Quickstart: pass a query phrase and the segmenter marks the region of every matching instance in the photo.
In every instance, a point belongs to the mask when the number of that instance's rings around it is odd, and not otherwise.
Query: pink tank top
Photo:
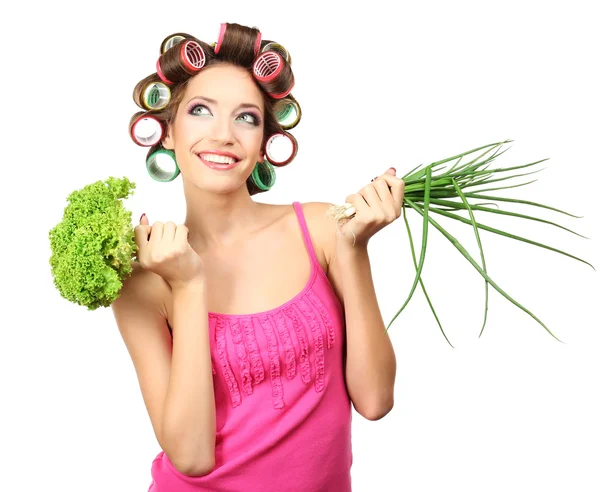
[[[293,203],[311,263],[310,278],[302,291],[284,304],[268,311],[244,315],[231,315],[209,312],[209,328],[216,409],[215,468],[208,475],[197,477],[187,476],[177,470],[162,450],[151,465],[152,483],[148,492],[351,492],[351,467],[353,460],[351,445],[351,403],[345,383],[344,370],[345,327],[343,309],[317,258],[299,201]]]

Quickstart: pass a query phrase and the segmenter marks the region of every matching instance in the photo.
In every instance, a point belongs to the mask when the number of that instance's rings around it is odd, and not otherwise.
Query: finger
[[[172,243],[175,239],[176,226],[174,222],[170,221],[166,222],[163,228],[163,239],[168,241]]]
[[[392,186],[392,194],[397,204],[397,205],[402,206],[404,199],[405,182],[403,180],[399,180],[402,181],[396,186]]]
[[[155,222],[151,227],[150,237],[149,241],[149,245],[155,248],[162,239],[164,226],[162,222]]]
[[[380,181],[386,182],[390,190],[396,206],[402,206],[405,184],[403,180],[394,176],[390,174],[385,174],[380,176],[376,182]]]
[[[370,210],[371,215],[377,219],[382,220],[385,218],[386,212],[384,205],[375,186],[376,182],[369,185],[362,189],[360,193],[364,198]],[[386,186],[386,185],[383,181],[383,185]]]
[[[144,212],[140,218],[140,224],[145,225],[149,225],[149,223],[147,215]]]
[[[189,229],[185,225],[181,224],[182,225],[178,225],[175,233],[175,237],[174,241],[179,244],[180,243],[182,243],[187,242],[188,238]]]
[[[396,204],[394,196],[389,192],[393,191],[394,185],[391,190],[387,182],[383,179],[378,179],[372,184],[376,191],[382,204],[385,215],[392,215],[395,217],[395,212]]]
[[[146,247],[148,243],[148,238],[150,231],[150,226],[144,224],[140,224],[134,228],[135,237],[135,241],[138,246],[140,250]]]
[[[363,196],[359,193],[356,194],[350,195],[346,198],[346,203],[350,204],[350,208],[347,209],[346,214],[351,210],[354,215],[360,211],[364,211],[369,207]]]
[[[387,170],[386,170],[384,174],[393,175],[391,176],[396,176],[396,169],[392,167],[391,167]],[[381,176],[376,176],[370,181],[372,182],[379,178]]]

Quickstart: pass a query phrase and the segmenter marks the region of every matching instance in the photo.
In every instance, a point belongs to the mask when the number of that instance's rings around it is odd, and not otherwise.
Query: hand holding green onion
[[[395,176],[395,168],[390,168],[382,175],[376,178],[369,184],[363,187],[357,194],[347,195],[344,213],[347,220],[339,224],[338,231],[342,239],[337,244],[344,245],[365,247],[372,236],[401,216],[405,185],[403,180]]]
[[[570,257],[589,265],[595,270],[591,264],[577,257],[546,245],[499,230],[475,221],[474,211],[487,212],[511,216],[550,224],[585,238],[579,234],[555,223],[531,216],[485,207],[480,204],[468,203],[470,198],[519,203],[548,209],[578,218],[573,215],[551,207],[529,201],[481,194],[480,192],[519,187],[535,181],[508,186],[475,190],[474,192],[463,192],[468,188],[534,173],[527,173],[495,178],[495,173],[502,173],[535,165],[548,159],[519,166],[505,168],[487,169],[492,161],[504,152],[498,153],[502,145],[513,140],[506,141],[487,145],[435,162],[422,169],[418,166],[405,175],[401,180],[386,174],[384,181],[392,186],[403,180],[402,209],[411,208],[423,217],[422,247],[418,263],[415,256],[412,238],[405,210],[402,214],[407,229],[413,261],[416,271],[413,284],[407,299],[388,325],[385,332],[410,301],[418,282],[419,283],[436,320],[444,336],[449,343],[425,289],[421,274],[424,262],[428,235],[428,227],[430,223],[448,239],[485,279],[485,312],[480,337],[487,321],[488,298],[488,283],[507,299],[532,317],[545,328],[553,337],[560,341],[546,326],[541,320],[506,293],[488,276],[479,234],[480,229],[538,246]],[[480,252],[482,267],[478,264],[458,241],[443,228],[430,216],[430,212],[452,218],[472,226]],[[337,221],[340,227],[352,221],[358,206],[365,207],[359,199],[352,199],[351,203],[330,207],[327,215]],[[479,156],[459,166],[460,161],[466,156],[483,149],[488,149]],[[450,169],[442,173],[432,174],[442,164],[457,160]],[[468,210],[470,220],[452,213],[463,210]],[[484,160],[478,161],[484,156],[495,149],[493,154]],[[386,208],[391,214],[391,205]],[[398,187],[392,194],[398,194]],[[386,185],[382,182],[379,186]]]

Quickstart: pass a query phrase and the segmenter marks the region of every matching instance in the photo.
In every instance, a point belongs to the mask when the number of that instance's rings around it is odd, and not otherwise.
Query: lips
[[[240,159],[238,156],[230,152],[225,151],[213,150],[206,150],[204,151],[198,152],[197,155],[204,154],[212,154],[234,158],[235,160],[239,161]]]
[[[235,162],[229,164],[223,163],[212,162],[204,159],[198,154],[197,155],[198,157],[201,162],[212,169],[219,170],[227,170],[231,169],[235,167],[239,164],[240,160],[236,160]]]

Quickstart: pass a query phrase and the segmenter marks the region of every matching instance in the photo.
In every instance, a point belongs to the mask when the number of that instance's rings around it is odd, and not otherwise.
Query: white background
[[[186,219],[181,178],[167,184],[154,182],[145,171],[145,151],[128,138],[129,117],[138,110],[131,97],[135,83],[154,70],[161,40],[181,30],[212,44],[223,21],[260,27],[264,37],[281,43],[291,52],[296,83],[293,93],[302,106],[303,120],[293,132],[300,144],[295,163],[279,171],[275,188],[255,199],[269,203],[331,201],[339,203],[393,165],[401,176],[414,167],[508,138],[515,140],[494,167],[525,164],[548,157],[542,172],[506,183],[538,179],[534,184],[495,193],[543,203],[585,218],[577,219],[539,208],[499,203],[501,208],[551,220],[592,239],[585,239],[547,224],[476,212],[479,221],[566,251],[599,267],[598,146],[600,106],[598,64],[600,37],[592,2],[475,1],[393,2],[373,0],[352,6],[344,2],[96,2],[18,2],[2,13],[3,175],[1,181],[3,286],[1,365],[2,490],[146,491],[151,482],[150,464],[160,450],[143,403],[134,369],[109,307],[92,312],[62,299],[51,278],[48,231],[61,220],[68,193],[101,179],[126,176],[138,184],[135,195],[125,203],[135,220],[145,211],[151,222]],[[353,412],[353,491],[578,491],[600,491],[599,363],[598,274],[586,264],[539,247],[480,231],[489,275],[503,289],[540,318],[564,344],[490,286],[488,323],[480,339],[484,302],[484,279],[438,231],[431,227],[422,279],[454,349],[444,340],[420,288],[389,330],[398,360],[394,410],[383,419],[372,423]],[[375,235],[369,250],[377,296],[386,325],[408,296],[415,272],[402,218]],[[434,217],[481,262],[472,227],[438,215]],[[407,211],[416,248],[420,251],[422,219],[413,209]]]

